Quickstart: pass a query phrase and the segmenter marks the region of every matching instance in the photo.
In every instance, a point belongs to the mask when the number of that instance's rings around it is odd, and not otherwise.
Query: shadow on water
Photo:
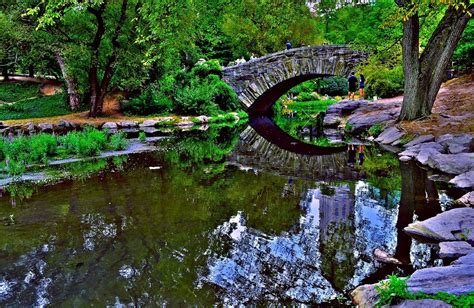
[[[411,163],[395,169],[386,177],[368,174],[365,180],[360,171],[348,166],[345,152],[322,155],[302,155],[283,150],[261,137],[252,127],[211,129],[205,132],[178,133],[171,139],[159,141],[159,151],[131,156],[127,160],[75,167],[82,176],[55,184],[37,187],[13,207],[9,198],[0,196],[0,305],[13,306],[51,305],[76,306],[96,305],[179,306],[224,304],[295,303],[347,303],[347,293],[360,284],[373,281],[393,272],[407,274],[424,264],[430,264],[436,259],[430,246],[411,240],[401,230],[415,218],[424,219],[441,211],[448,199],[427,177],[426,172]],[[404,265],[396,266],[375,261],[374,250],[378,248],[399,259]],[[387,178],[396,180],[387,186]]]
[[[250,116],[249,123],[252,128],[254,128],[257,133],[272,143],[283,149],[294,153],[308,155],[326,155],[343,152],[344,152],[347,146],[342,146],[326,147],[309,144],[301,141],[293,137],[276,125],[269,116],[259,115],[261,116]]]

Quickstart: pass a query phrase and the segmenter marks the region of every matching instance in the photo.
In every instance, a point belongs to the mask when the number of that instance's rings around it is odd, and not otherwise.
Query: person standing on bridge
[[[350,100],[354,100],[354,96],[357,89],[357,86],[358,80],[355,76],[355,72],[351,72],[350,76],[348,79],[348,97]]]
[[[288,39],[286,42],[286,46],[287,50],[291,49],[292,47],[291,43]]]

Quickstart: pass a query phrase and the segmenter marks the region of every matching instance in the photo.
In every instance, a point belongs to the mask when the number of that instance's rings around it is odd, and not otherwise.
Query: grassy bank
[[[108,136],[106,132],[88,128],[84,131],[80,132],[71,132],[63,136],[56,136],[48,134],[41,134],[30,136],[23,136],[15,138],[11,141],[6,139],[0,139],[0,170],[5,170],[9,176],[17,176],[23,174],[26,170],[27,166],[37,164],[45,164],[51,159],[55,159],[75,157],[88,157],[96,155],[103,151],[110,150],[120,150],[125,148],[128,143],[125,138],[125,134],[121,132]]]
[[[6,83],[0,83],[0,120],[9,120],[33,118],[47,117],[64,115],[71,113],[62,94],[58,94],[47,96],[41,94],[39,90],[39,84],[35,83],[15,82],[10,82]]]

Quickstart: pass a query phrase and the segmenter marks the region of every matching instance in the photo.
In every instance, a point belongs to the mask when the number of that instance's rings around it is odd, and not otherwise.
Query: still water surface
[[[441,211],[450,197],[428,180],[426,172],[409,163],[387,175],[376,176],[365,173],[363,169],[346,167],[345,152],[324,157],[304,156],[279,149],[264,140],[248,127],[226,127],[174,134],[172,139],[158,141],[159,151],[132,156],[126,159],[94,162],[108,167],[87,177],[39,187],[19,189],[32,196],[23,199],[5,194],[0,200],[0,306],[51,305],[75,306],[92,305],[104,306],[197,305],[280,302],[285,303],[347,303],[349,290],[363,283],[372,282],[392,273],[406,274],[419,267],[436,262],[431,246],[413,241],[400,230],[415,219],[425,219]],[[373,251],[378,248],[394,256],[404,264],[397,266],[375,261]],[[74,168],[86,170],[103,169],[90,163]]]

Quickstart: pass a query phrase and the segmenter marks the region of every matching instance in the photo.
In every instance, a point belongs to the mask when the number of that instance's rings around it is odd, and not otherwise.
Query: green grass
[[[8,120],[32,118],[47,117],[63,115],[71,113],[63,94],[59,94],[48,96],[41,95],[39,91],[39,84],[33,83],[25,83],[15,82],[13,83],[0,83],[0,120]],[[6,103],[15,103],[13,104],[4,104]]]
[[[369,135],[375,137],[377,136],[383,131],[384,127],[383,125],[379,124],[375,124],[369,128],[368,133]]]
[[[329,106],[335,103],[337,101],[333,100],[313,100],[315,101],[296,102],[287,105],[287,109],[294,111],[300,112],[303,111],[307,113],[314,113],[325,112]]]
[[[21,82],[10,82],[6,83],[0,83],[0,101],[6,102],[10,103],[40,95],[39,88],[39,84],[35,83]]]
[[[5,169],[10,176],[18,176],[24,173],[29,165],[40,164],[47,164],[50,159],[55,158],[84,157],[89,157],[94,156],[105,150],[120,150],[125,149],[128,143],[123,132],[121,132],[108,136],[106,132],[91,128],[88,128],[81,132],[71,132],[63,136],[55,136],[47,134],[41,134],[30,136],[23,136],[15,138],[11,141],[0,139],[0,170]]]
[[[376,306],[381,307],[387,305],[391,305],[393,301],[402,300],[412,300],[431,299],[440,300],[450,304],[454,307],[467,307],[465,308],[473,307],[474,303],[474,292],[468,293],[464,295],[460,296],[455,295],[443,292],[440,292],[436,294],[416,293],[412,293],[408,291],[406,282],[408,278],[400,278],[394,275],[389,277],[388,281],[382,283],[375,288],[379,294],[379,300]]]

